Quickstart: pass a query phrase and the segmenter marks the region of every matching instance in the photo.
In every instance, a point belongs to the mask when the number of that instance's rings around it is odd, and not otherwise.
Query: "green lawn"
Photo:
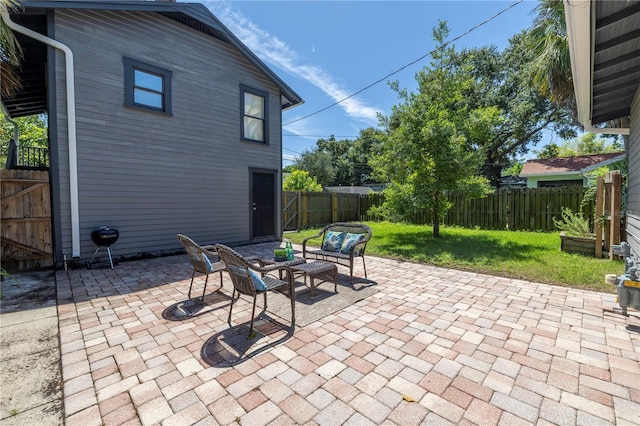
[[[432,226],[400,224],[385,222],[367,222],[373,231],[373,236],[367,247],[367,254],[375,256],[395,258],[439,266],[521,279],[538,282],[611,293],[615,293],[615,286],[605,283],[605,274],[621,275],[624,271],[624,263],[618,260],[612,261],[561,252],[559,233],[547,233],[473,230],[455,227],[441,227],[441,237],[433,238]],[[299,245],[304,238],[319,233],[319,228],[292,233],[286,233],[284,237]]]

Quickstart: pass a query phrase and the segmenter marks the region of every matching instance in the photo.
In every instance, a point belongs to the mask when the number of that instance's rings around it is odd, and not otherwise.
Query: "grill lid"
[[[113,229],[108,226],[101,226],[100,228],[92,231],[91,236],[94,243],[99,246],[105,246],[107,247],[113,244],[118,240],[119,236],[119,232],[117,229]]]

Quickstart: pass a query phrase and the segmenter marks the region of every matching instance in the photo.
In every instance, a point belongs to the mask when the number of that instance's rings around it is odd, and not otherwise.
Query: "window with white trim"
[[[125,106],[144,109],[171,114],[171,84],[172,72],[168,70],[125,57],[123,61],[125,68],[124,80],[125,82]]]
[[[241,86],[242,129],[241,138],[245,140],[268,144],[268,93],[253,89],[245,86]]]

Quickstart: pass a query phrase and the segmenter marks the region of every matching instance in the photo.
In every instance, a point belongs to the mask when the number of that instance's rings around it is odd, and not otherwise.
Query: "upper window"
[[[268,93],[241,86],[242,108],[242,138],[246,140],[254,141],[268,144]]]
[[[164,69],[127,58],[123,58],[125,69],[125,106],[137,107],[160,112],[171,114],[171,84],[172,72]]]

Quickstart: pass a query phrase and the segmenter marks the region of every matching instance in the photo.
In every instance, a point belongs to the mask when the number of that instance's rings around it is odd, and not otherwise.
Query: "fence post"
[[[300,198],[301,206],[301,216],[303,211],[304,212],[304,216],[302,218],[302,228],[306,228],[308,224],[308,220],[307,199],[307,193],[301,193],[303,192],[300,193],[301,199]]]
[[[334,223],[338,221],[338,199],[337,194],[336,192],[332,192],[331,198],[332,222],[335,222]]]
[[[611,198],[611,212],[610,210],[611,219],[609,252],[609,259],[614,260],[613,246],[620,244],[620,225],[621,191],[622,183],[620,171],[607,172],[607,177],[611,179],[611,186],[610,184],[611,192],[610,196]]]
[[[604,198],[604,179],[601,175],[597,179],[597,186],[596,203],[594,219],[594,227],[596,243],[595,254],[595,258],[602,258],[602,252],[603,228],[602,223]]]
[[[301,191],[297,191],[296,194],[297,200],[296,204],[297,214],[297,221],[296,226],[297,224],[297,230],[301,229],[302,222],[301,215],[302,215],[301,200],[302,194],[301,196]]]

